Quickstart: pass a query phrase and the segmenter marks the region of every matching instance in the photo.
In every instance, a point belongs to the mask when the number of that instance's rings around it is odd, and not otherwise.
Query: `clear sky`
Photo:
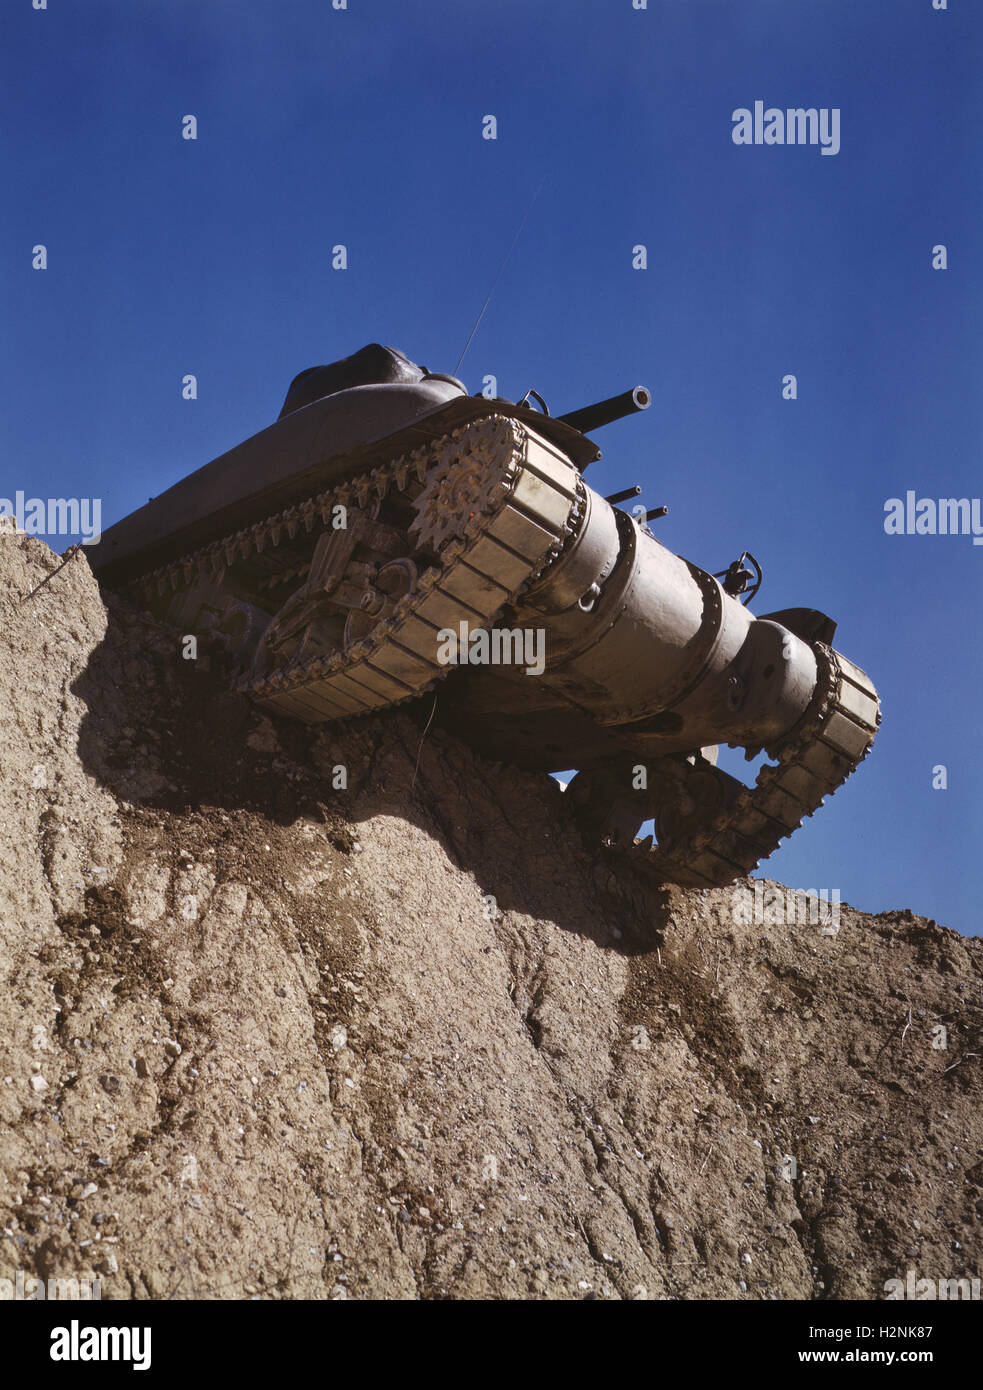
[[[839,888],[844,900],[869,911],[906,906],[969,934],[979,932],[983,853],[980,605],[983,550],[965,536],[886,536],[885,499],[981,494],[981,11],[977,0],[862,0],[650,0],[645,11],[624,0],[352,0],[339,12],[326,0],[132,0],[4,0],[0,22],[0,272],[3,399],[1,492],[102,498],[105,526],[274,419],[293,374],[381,339],[435,370],[451,371],[518,226],[529,216],[460,373],[473,391],[489,372],[513,399],[535,386],[556,414],[643,381],[655,392],[652,409],[599,435],[606,456],[588,478],[602,492],[638,481],[646,504],[671,507],[656,533],[665,545],[713,571],[750,548],[766,570],[757,612],[794,605],[820,607],[840,622],[836,646],[870,673],[883,695],[884,723],[873,753],[857,775],[763,869],[793,886]],[[841,151],[826,157],[817,146],[734,145],[732,112],[764,105],[839,109]],[[197,376],[198,400],[181,399],[184,374]],[[332,269],[331,247],[346,245],[348,269]],[[32,270],[32,247],[47,246],[48,269]],[[182,139],[182,117],[197,117],[198,140]],[[785,374],[796,374],[798,399],[781,398]],[[632,247],[647,247],[648,269],[632,269]],[[497,117],[498,140],[482,139],[484,116]],[[931,267],[936,244],[948,247],[948,269]],[[934,766],[947,767],[947,789],[932,790]]]

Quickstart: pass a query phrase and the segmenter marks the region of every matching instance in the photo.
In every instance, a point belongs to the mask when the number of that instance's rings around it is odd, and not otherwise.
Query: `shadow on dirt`
[[[321,822],[338,851],[351,852],[361,824],[378,814],[398,817],[438,837],[457,864],[474,875],[482,894],[494,899],[498,911],[518,911],[588,937],[601,946],[629,956],[650,951],[660,944],[667,913],[666,892],[585,843],[553,778],[487,762],[432,722],[433,694],[391,712],[338,725],[311,726],[264,712],[230,689],[227,664],[221,651],[200,649],[197,659],[184,659],[182,636],[107,593],[108,631],[71,688],[88,708],[80,729],[79,750],[86,771],[127,807],[195,818],[209,811],[246,813],[285,828],[304,817]]]

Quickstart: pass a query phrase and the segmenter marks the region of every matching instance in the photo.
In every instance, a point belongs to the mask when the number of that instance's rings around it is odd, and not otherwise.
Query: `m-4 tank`
[[[210,634],[230,652],[236,688],[272,712],[312,723],[347,720],[432,694],[437,719],[487,756],[545,772],[579,768],[566,793],[584,827],[659,878],[703,886],[724,884],[748,873],[849,777],[871,746],[879,720],[878,696],[866,674],[830,646],[836,624],[813,609],[794,608],[756,618],[740,600],[752,576],[740,560],[716,577],[663,547],[645,524],[613,504],[636,490],[605,500],[582,476],[600,452],[586,433],[649,405],[644,387],[557,418],[523,403],[469,395],[457,379],[418,367],[396,350],[372,344],[352,356],[295,377],[277,422],[192,474],[107,531],[91,556],[97,576],[184,633]],[[723,743],[769,757],[751,788],[715,766],[716,745]],[[655,822],[655,842],[635,836],[649,818]]]

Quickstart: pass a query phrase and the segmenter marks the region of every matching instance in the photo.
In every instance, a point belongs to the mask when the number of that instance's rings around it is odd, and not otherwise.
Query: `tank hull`
[[[100,580],[130,593],[162,620],[225,649],[237,689],[273,713],[314,724],[349,719],[427,698],[431,716],[488,755],[538,772],[580,769],[568,793],[582,825],[606,843],[627,849],[643,871],[684,882],[722,884],[748,871],[847,779],[871,747],[879,719],[878,695],[864,673],[829,647],[834,624],[811,609],[791,609],[759,619],[736,597],[742,563],[730,567],[724,582],[661,545],[647,528],[591,490],[582,474],[600,450],[570,423],[510,402],[467,396],[457,380],[427,373],[394,351],[376,347],[295,378],[278,422],[181,481],[105,533],[92,561]],[[721,742],[772,758],[751,788],[715,768],[710,748]],[[640,387],[569,418],[604,421],[647,405],[648,393]],[[658,844],[635,843],[635,831],[654,818]]]
[[[232,534],[342,481],[370,472],[379,462],[426,444],[465,424],[499,413],[531,424],[564,449],[581,469],[601,455],[597,446],[569,426],[524,407],[469,396],[443,379],[418,382],[366,385],[318,400],[289,414],[195,471],[104,532],[98,545],[86,549],[94,572],[110,586],[119,586],[202,546],[218,535]]]

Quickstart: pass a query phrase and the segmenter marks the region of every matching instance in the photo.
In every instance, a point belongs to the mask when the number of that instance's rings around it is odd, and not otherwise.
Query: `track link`
[[[879,697],[865,672],[828,646],[817,643],[813,645],[819,670],[816,695],[796,729],[777,747],[766,750],[777,764],[763,766],[753,787],[742,789],[734,803],[688,836],[653,847],[651,835],[626,851],[611,850],[611,854],[626,855],[634,866],[657,878],[700,886],[723,886],[747,875],[848,779],[870,751],[880,720]]]

